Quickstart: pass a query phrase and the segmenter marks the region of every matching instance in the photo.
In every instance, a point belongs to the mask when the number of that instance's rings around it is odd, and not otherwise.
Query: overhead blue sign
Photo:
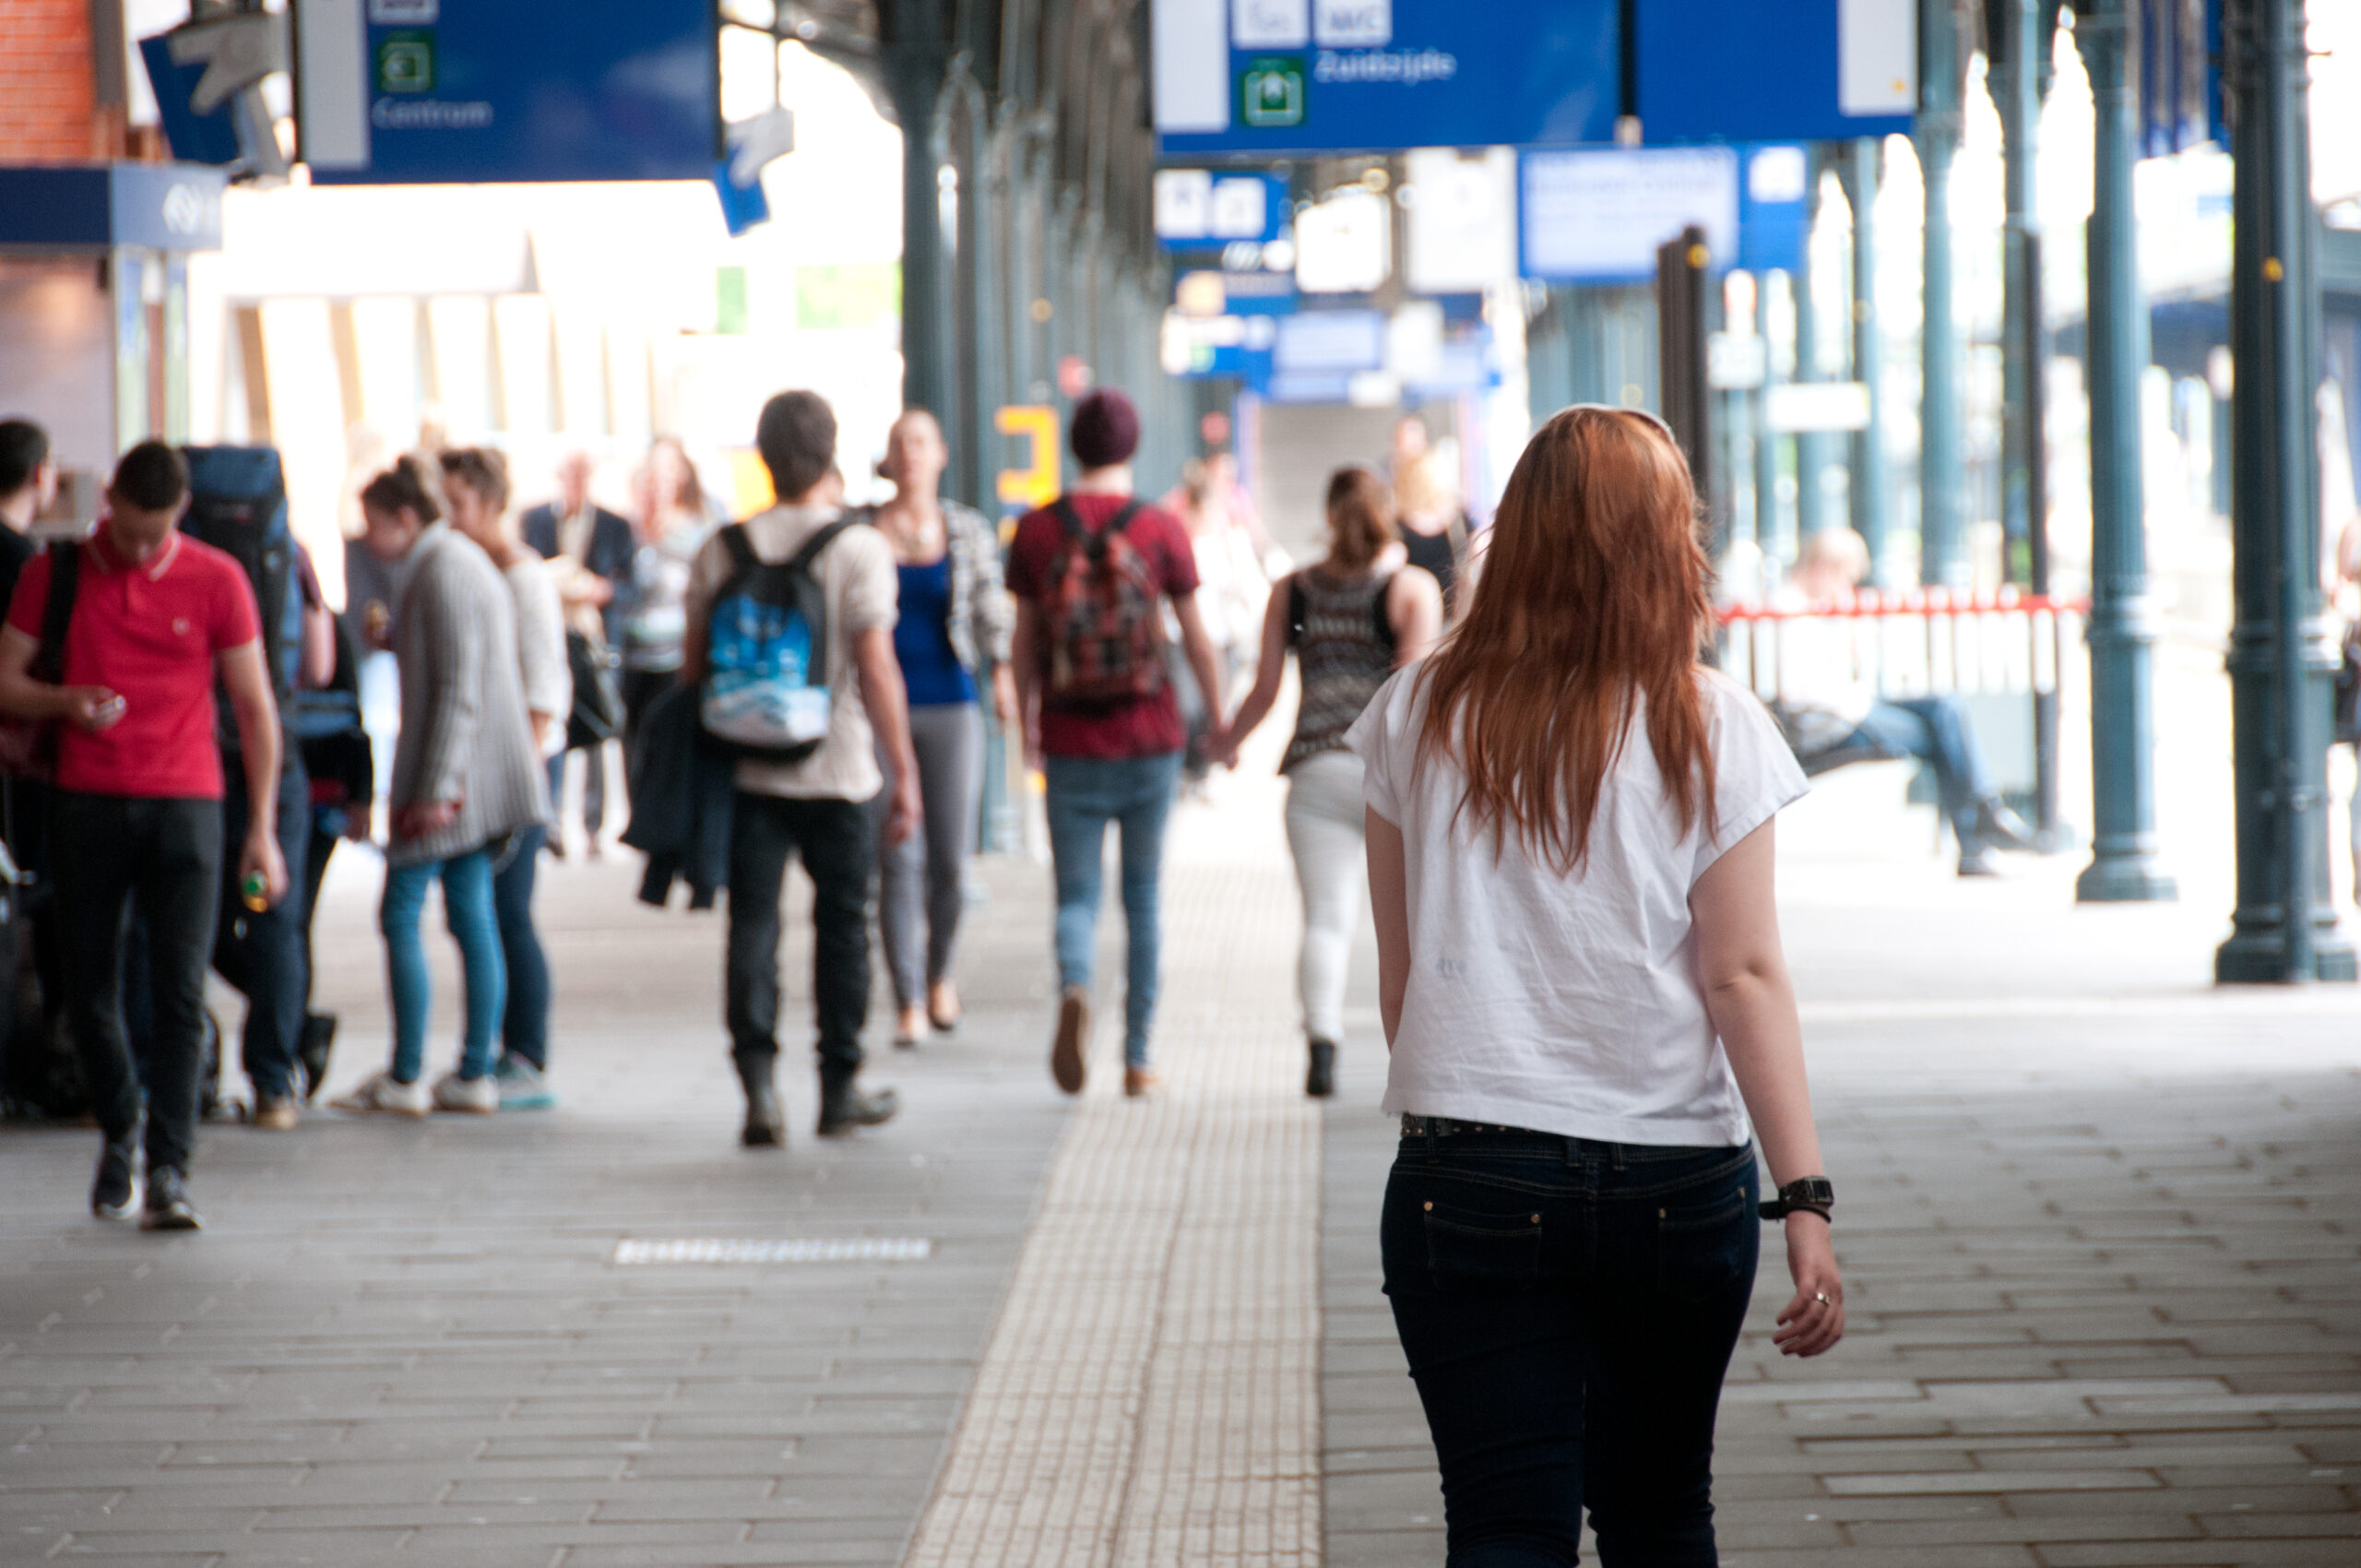
[[[1154,220],[1157,237],[1169,250],[1216,249],[1238,242],[1265,244],[1279,238],[1290,217],[1288,180],[1283,175],[1255,172],[1221,172],[1200,169],[1166,169],[1154,174]]]
[[[1809,233],[1809,186],[1811,171],[1807,149],[1799,145],[1777,144],[1739,149],[1739,241],[1736,265],[1755,273],[1779,269],[1798,276],[1802,271]]]
[[[1631,106],[1646,144],[1835,140],[1910,132],[1917,101],[1916,0],[1634,0],[1636,101]]]
[[[221,246],[221,207],[227,178],[218,168],[184,163],[119,163],[0,167],[0,246],[56,250],[100,251],[114,247],[137,247],[170,252],[212,251]]]
[[[2218,62],[2222,57],[2222,0],[2138,0],[2138,24],[2131,36],[2139,44],[2133,69],[2138,94],[2142,157],[2165,156],[2206,145],[2228,146]]]
[[[1165,155],[1404,149],[1416,147],[1568,144],[1610,141],[1620,103],[1619,0],[1159,0],[1154,8],[1156,125]]]
[[[303,46],[305,154],[316,184],[540,182],[711,178],[719,154],[718,44],[711,0],[577,0],[559,9],[538,0],[329,0],[317,10],[366,8],[365,26],[350,30],[350,47]]]
[[[1523,277],[1549,282],[1637,283],[1655,279],[1657,247],[1692,224],[1704,228],[1714,267],[1726,267],[1736,261],[1739,231],[1738,160],[1733,148],[1700,148],[1541,150],[1523,154],[1519,169],[1520,269]]]

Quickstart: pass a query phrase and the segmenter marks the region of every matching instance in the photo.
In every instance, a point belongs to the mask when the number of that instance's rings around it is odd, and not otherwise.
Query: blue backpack
[[[232,556],[245,573],[255,595],[267,668],[284,727],[292,730],[303,639],[303,601],[295,576],[296,548],[290,523],[280,455],[271,446],[184,446],[191,481],[190,505],[179,527],[184,533]],[[234,754],[240,742],[225,692],[219,699],[219,737],[226,752]]]
[[[778,764],[799,763],[816,752],[828,735],[832,708],[826,659],[827,608],[825,589],[812,570],[820,554],[856,519],[845,517],[819,529],[789,562],[772,564],[760,561],[743,525],[731,525],[719,535],[731,558],[731,572],[716,596],[710,614],[706,670],[698,705],[701,727],[718,746],[743,759]]]

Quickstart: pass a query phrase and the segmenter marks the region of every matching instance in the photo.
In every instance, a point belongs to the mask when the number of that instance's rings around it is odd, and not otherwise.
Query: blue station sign
[[[1156,126],[1165,156],[1394,149],[1436,146],[1562,145],[1611,140],[1620,104],[1619,0],[1495,0],[1475,6],[1459,0],[1159,0],[1154,8]]]
[[[305,159],[317,184],[545,182],[710,178],[720,153],[718,49],[711,0],[575,0],[561,8],[535,0],[306,0],[298,46]]]

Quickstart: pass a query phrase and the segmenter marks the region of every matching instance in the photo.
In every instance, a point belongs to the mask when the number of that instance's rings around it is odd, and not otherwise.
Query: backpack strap
[[[872,520],[867,514],[848,513],[816,531],[788,564],[791,571],[807,576],[822,552],[839,536],[852,527]]]
[[[1135,498],[1129,498],[1105,528],[1094,533],[1086,525],[1068,496],[1062,495],[1051,505],[1051,510],[1058,517],[1070,542],[1080,546],[1094,563],[1104,555],[1107,539],[1126,529],[1145,508],[1145,504]]]
[[[41,637],[29,671],[34,679],[52,684],[63,684],[66,638],[77,595],[81,548],[77,542],[65,540],[50,546],[51,576],[44,604]]]
[[[749,570],[760,564],[743,523],[731,523],[720,530],[719,536],[731,560],[733,574]]]

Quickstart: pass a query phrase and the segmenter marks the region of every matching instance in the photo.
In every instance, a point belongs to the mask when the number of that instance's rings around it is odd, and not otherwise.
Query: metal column
[[[2149,355],[2148,315],[2139,279],[2132,183],[2137,110],[2130,53],[2132,0],[2091,0],[2073,34],[2092,85],[2095,119],[2094,206],[2087,229],[2093,537],[2092,606],[2087,633],[2091,657],[2094,858],[2077,881],[2077,899],[2085,902],[2171,900],[2177,885],[2157,867],[2153,766],[2152,668],[2155,634],[2145,553],[2141,384]]]
[[[2004,241],[2002,482],[2005,578],[2046,596],[2050,588],[2047,479],[2047,375],[2050,350],[2042,291],[2041,235],[2034,191],[2039,109],[2047,89],[2058,0],[1986,0],[1990,66],[1987,81],[2001,120],[2004,147]],[[2058,695],[2055,689],[2032,696],[2035,775],[2033,816],[2046,848],[2060,837],[2058,794]]]
[[[1802,269],[1794,280],[1796,336],[1794,379],[1800,384],[1826,379],[1819,356],[1818,269],[1815,239],[1822,211],[1822,177],[1825,168],[1823,148],[1816,143],[1808,149],[1806,243]],[[1818,433],[1803,432],[1795,436],[1797,497],[1796,505],[1797,532],[1799,542],[1828,525],[1825,485],[1827,438]]]
[[[1973,587],[1973,569],[1965,549],[1964,511],[1965,487],[1961,384],[1961,341],[1954,298],[1953,235],[1950,210],[1952,171],[1962,136],[1964,77],[1959,17],[1955,0],[1923,0],[1920,21],[1921,104],[1915,138],[1925,186],[1920,492],[1921,582],[1955,588]]]
[[[1852,526],[1869,546],[1873,580],[1884,586],[1893,581],[1887,526],[1887,469],[1882,415],[1882,331],[1876,299],[1876,245],[1874,209],[1880,181],[1882,145],[1875,138],[1864,138],[1847,144],[1841,170],[1853,220],[1852,311],[1854,377],[1866,387],[1869,422],[1853,435],[1849,505]]]
[[[2301,0],[2227,0],[2224,26],[2235,173],[2231,333],[2236,369],[2232,405],[2235,619],[2229,664],[2233,683],[2237,894],[2233,936],[2216,952],[2216,980],[2227,982],[2355,979],[2355,952],[2337,928],[2328,876],[2325,757],[2335,655],[2319,615],[2319,483],[2314,397],[2319,379],[2320,326],[2308,163],[2308,75]]]
[[[952,335],[951,286],[941,215],[940,172],[945,160],[943,107],[950,53],[944,0],[879,0],[884,77],[904,137],[903,176],[902,334],[905,406],[928,409],[950,430],[955,427],[955,357]]]

